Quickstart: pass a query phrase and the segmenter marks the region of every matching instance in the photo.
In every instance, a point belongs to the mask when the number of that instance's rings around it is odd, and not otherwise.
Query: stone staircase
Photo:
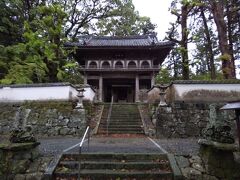
[[[108,133],[111,134],[144,134],[142,121],[139,112],[137,105],[138,104],[132,104],[126,103],[122,104],[116,103],[117,104],[113,104],[108,129]],[[110,105],[106,104],[104,108],[102,117],[98,132],[98,134],[106,134],[107,132],[107,123],[108,113]]]
[[[109,153],[86,153],[81,155],[75,154],[64,154],[61,158],[53,174],[53,179],[58,180],[65,180],[69,179],[74,180],[78,179],[79,165],[80,161],[80,176],[82,180],[102,180],[100,179],[109,180],[117,179],[118,180],[123,179],[127,180],[146,179],[171,180],[176,179],[167,156],[166,154],[131,154]]]

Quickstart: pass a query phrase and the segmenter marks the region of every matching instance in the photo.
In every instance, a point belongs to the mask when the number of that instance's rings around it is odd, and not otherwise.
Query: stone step
[[[118,130],[113,130],[109,129],[108,132],[110,134],[142,134],[143,136],[144,132],[143,130],[133,130],[129,131],[131,130],[126,131]],[[107,129],[101,129],[97,132],[100,134],[107,134]]]
[[[144,130],[140,127],[126,127],[128,126],[124,127],[114,127],[110,126],[109,125],[108,130],[112,130],[125,131],[138,131],[141,130],[139,131]],[[108,128],[106,127],[102,129],[106,130]]]
[[[142,121],[139,119],[134,120],[126,119],[112,119],[108,122],[113,123],[128,123],[126,122],[133,123],[138,123]]]
[[[110,120],[113,119],[123,119],[121,120],[127,119],[131,120],[131,119],[135,120],[133,119],[140,119],[142,118],[138,116],[132,117],[128,116],[124,117],[118,116],[112,116],[111,115]],[[103,117],[101,118],[106,120],[109,118],[107,117]]]
[[[138,133],[143,134],[143,130],[134,130],[136,129],[128,130],[124,130],[112,129],[108,129],[108,133],[115,134],[124,134],[122,133],[129,134],[135,134],[133,133],[138,134],[140,134]],[[102,131],[107,132],[107,129],[102,129]]]
[[[113,107],[112,110],[112,112],[120,112],[124,114],[125,113],[126,114],[127,113],[131,113],[129,114],[134,113],[138,112],[138,109],[126,108],[117,108]]]
[[[115,162],[116,161],[120,162],[123,160],[125,160],[125,162],[140,161],[145,161],[158,162],[161,160],[168,160],[168,158],[166,154],[160,153],[150,153],[146,154],[142,153],[82,153],[81,155],[77,154],[63,154],[61,160],[66,160],[70,161],[70,160],[74,161],[78,161],[80,157],[82,161],[83,160],[95,160],[93,161],[100,160],[108,161],[110,160]]]
[[[122,118],[129,117],[140,117],[140,115],[136,114],[112,114],[111,117],[124,117]]]
[[[128,171],[123,169],[123,170],[118,171],[114,170],[91,170],[85,169],[80,171],[80,177],[84,179],[97,180],[101,179],[112,180],[113,178],[116,179],[120,179],[122,178],[127,179],[131,178],[132,179],[139,179],[137,180],[145,179],[160,180],[158,179],[165,180],[173,180],[173,176],[171,172],[158,170],[156,171],[144,171],[138,170],[140,171],[134,171],[128,172]],[[78,175],[78,171],[73,171],[71,172],[65,172],[63,173],[59,172],[55,173],[55,179],[77,179]]]
[[[116,119],[110,119],[109,122],[119,122],[117,121],[126,122],[142,122],[141,119],[135,118],[137,119],[131,119],[125,118],[127,119],[114,118]],[[104,121],[107,122],[107,119],[102,119],[103,123]]]
[[[119,125],[128,126],[126,125],[134,126],[132,125],[138,126],[142,126],[142,122],[138,121],[134,122],[128,121],[117,121],[115,122],[108,122],[110,123],[105,122],[101,122],[102,127],[103,126],[106,126],[107,124],[110,125]]]
[[[144,132],[142,131],[108,131],[108,134],[144,134]],[[106,134],[105,132],[104,134]]]
[[[118,133],[122,134],[126,133],[127,134],[141,134],[143,133],[143,129],[141,128],[142,124],[142,121],[136,104],[113,104],[112,109],[111,116],[109,120],[109,122],[107,122],[108,118],[108,113],[109,109],[105,109],[104,107],[105,113],[101,118],[101,120],[99,128],[98,133],[106,133],[107,127],[107,123],[108,125],[108,133],[112,133],[114,134]]]
[[[78,154],[63,154],[53,174],[54,179],[77,179],[79,174],[79,159],[80,161],[80,175],[81,179],[95,180],[102,179],[106,180],[121,179],[135,180],[137,179],[141,180],[142,179],[146,180],[148,179],[173,180],[174,178],[173,171],[171,167],[169,159],[167,154],[151,153],[146,154],[138,153],[131,153],[133,154],[125,153],[84,153],[80,155]]]
[[[165,160],[161,160],[160,162],[153,162],[149,161],[143,162],[145,161],[137,162],[124,162],[126,161],[119,162],[100,160],[102,161],[63,161],[59,163],[60,167],[64,167],[68,169],[75,170],[77,170],[79,166],[79,162],[81,165],[80,164],[81,169],[124,169],[129,169],[127,170],[134,169],[138,169],[145,170],[156,169],[156,168],[164,170],[169,170],[170,172],[169,166],[169,162]]]
[[[141,124],[142,126],[142,121],[140,120],[110,120],[108,123],[111,124],[118,124],[122,125],[120,124],[127,125],[129,124],[134,125],[140,125]],[[107,124],[107,122],[108,121],[102,121],[101,124]]]
[[[143,130],[143,128],[139,126],[140,127],[133,127],[129,126],[131,127],[125,126],[118,126],[120,127],[116,126],[108,126],[108,130],[112,130],[125,131],[130,131],[139,130]],[[105,126],[100,128],[103,130],[106,130],[107,128],[107,126]]]
[[[111,124],[111,122],[108,126],[108,127],[115,128],[125,128],[129,127],[130,128],[142,128],[142,126],[141,125],[131,124],[123,125],[125,124]],[[107,124],[103,124],[102,127],[105,128],[107,127]]]

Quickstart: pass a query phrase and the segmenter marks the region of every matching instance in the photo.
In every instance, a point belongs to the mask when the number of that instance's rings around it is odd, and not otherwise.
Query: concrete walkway
[[[87,141],[84,143],[82,151],[85,152],[101,152],[105,153],[109,152],[124,153],[165,153],[167,152],[177,154],[197,154],[199,147],[197,143],[197,139],[152,139],[144,136],[142,137],[93,137],[90,139],[89,150]],[[79,143],[81,140],[77,138],[68,138],[61,137],[55,138],[39,139],[41,143],[39,147],[40,151],[43,155],[48,156],[55,155],[67,150],[68,153],[78,153],[79,149]]]

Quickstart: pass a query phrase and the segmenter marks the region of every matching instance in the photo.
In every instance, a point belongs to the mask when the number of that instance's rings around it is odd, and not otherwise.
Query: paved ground
[[[152,142],[145,136],[140,137],[136,136],[132,136],[126,137],[120,136],[104,137],[98,136],[100,137],[95,137],[91,138],[88,152],[119,152],[140,153],[144,153],[157,152],[162,153],[162,151]],[[199,147],[197,143],[198,138],[190,138],[186,139],[153,139],[159,146],[165,150],[170,153],[185,155],[190,154],[194,155],[198,153]],[[39,147],[40,151],[43,155],[50,156],[58,154],[71,147],[79,143],[82,140],[78,138],[62,137],[55,138],[48,138],[38,139],[41,143]],[[0,143],[6,142],[8,138],[7,136],[0,136]],[[68,151],[75,153],[79,151],[78,146]],[[83,148],[83,152],[87,152],[87,142],[85,142]]]
[[[197,155],[199,151],[200,146],[199,145],[197,142],[198,140],[198,138],[190,138],[184,139],[180,138],[182,139],[154,139],[158,144],[168,152],[175,154],[186,155],[190,154],[193,155]]]
[[[168,152],[176,154],[197,154],[199,147],[197,143],[197,139],[153,139],[157,144],[155,144],[146,137],[94,137],[90,139],[89,151],[87,148],[89,143],[85,142],[83,148],[82,152],[99,152],[134,153],[163,153],[162,148]],[[49,138],[47,139],[40,139],[41,144],[39,148],[42,154],[47,155],[54,155],[72,147],[80,142],[80,139],[76,138]],[[77,144],[77,146],[68,151],[72,153],[77,153],[79,149]],[[156,146],[161,146],[159,147]]]

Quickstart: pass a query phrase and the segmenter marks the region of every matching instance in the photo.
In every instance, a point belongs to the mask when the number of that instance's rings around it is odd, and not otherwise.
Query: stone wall
[[[209,105],[211,104],[203,103],[191,103],[177,102],[171,104],[167,107],[165,107],[157,108],[156,113],[157,118],[156,127],[156,131],[157,137],[175,138],[179,138],[196,137],[201,136],[201,132],[203,128],[205,128],[209,119]],[[225,114],[226,112],[228,118],[232,120],[232,128],[235,135],[236,132],[235,122],[234,120],[235,116],[234,111],[225,111]],[[224,104],[219,104],[217,105],[221,106]]]
[[[25,126],[31,126],[34,134],[41,136],[63,136],[67,135],[76,136],[83,133],[86,127],[85,112],[84,110],[79,111],[74,109],[75,105],[71,102],[27,102],[20,104],[0,103],[0,135],[7,135],[15,128],[20,125]]]

